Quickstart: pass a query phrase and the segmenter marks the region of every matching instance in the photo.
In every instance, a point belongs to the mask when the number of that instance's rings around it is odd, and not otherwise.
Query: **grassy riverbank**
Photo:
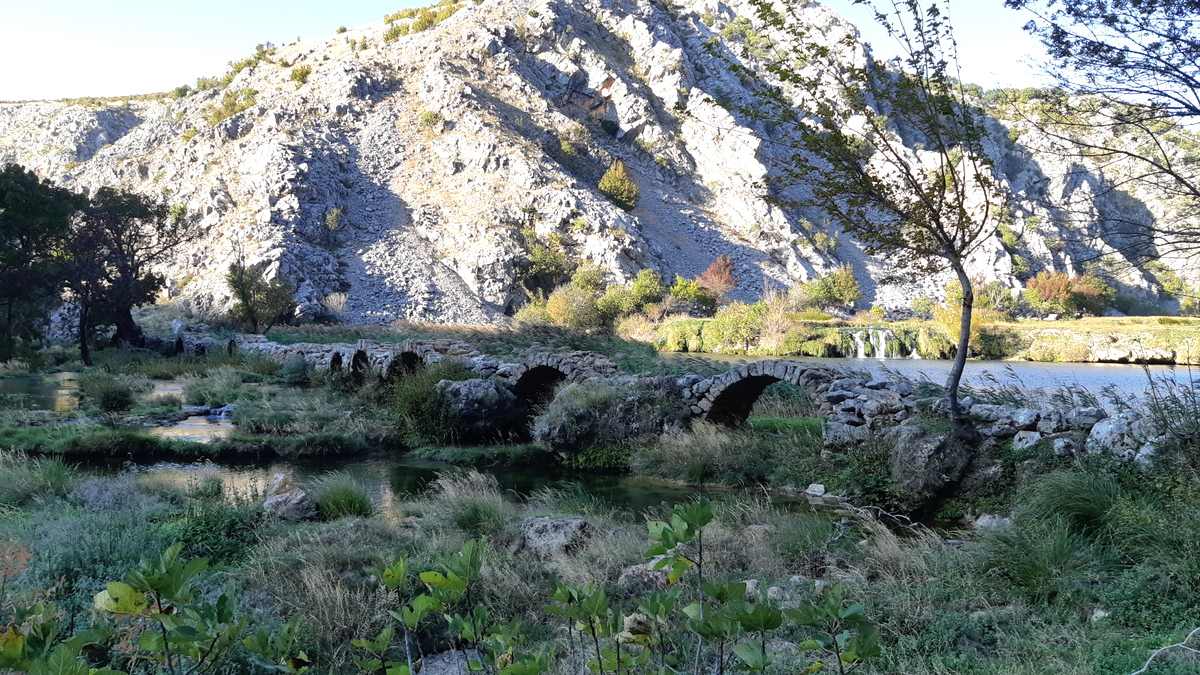
[[[661,351],[765,356],[848,357],[862,356],[877,357],[882,347],[889,358],[906,358],[916,353],[923,358],[951,358],[955,347],[943,325],[930,321],[879,322],[867,319],[857,321],[811,320],[786,315],[768,324],[765,317],[740,319],[735,327],[719,319],[670,318],[640,327],[630,335],[649,342]],[[973,356],[980,359],[1070,363],[1092,363],[1099,362],[1200,364],[1200,319],[1173,317],[1116,317],[1053,321],[998,321],[979,324],[973,337]]]
[[[85,649],[63,657],[138,672],[158,672],[154,643],[134,639],[156,616],[94,608],[93,596],[137,569],[140,560],[178,543],[183,559],[207,558],[211,566],[192,580],[197,592],[175,599],[182,622],[209,615],[206,603],[226,592],[223,619],[191,626],[204,635],[223,630],[211,657],[218,672],[285,672],[303,656],[314,673],[378,672],[372,658],[397,666],[406,660],[403,617],[421,595],[441,599],[409,629],[409,649],[435,663],[464,642],[462,616],[480,617],[491,664],[543,660],[527,671],[575,675],[594,650],[664,663],[677,673],[713,672],[724,658],[730,668],[766,649],[768,673],[837,672],[821,631],[840,630],[821,617],[850,612],[860,673],[1131,673],[1158,647],[1180,639],[1200,622],[1200,535],[1181,524],[1200,518],[1200,448],[1176,447],[1147,468],[1096,456],[1058,457],[1047,447],[989,446],[975,461],[990,468],[923,515],[949,530],[910,526],[898,513],[914,506],[891,478],[889,448],[877,437],[837,453],[825,451],[813,401],[797,386],[777,384],[764,393],[745,428],[731,430],[701,423],[663,433],[661,390],[577,385],[534,413],[533,428],[554,430],[544,443],[500,438],[475,447],[454,444],[454,422],[440,411],[434,384],[463,374],[453,363],[390,383],[373,377],[363,386],[298,366],[227,356],[170,359],[146,353],[100,352],[98,367],[78,374],[80,409],[60,415],[8,408],[0,421],[0,620],[30,645],[36,625],[59,624],[66,633],[88,630]],[[368,490],[337,469],[304,480],[318,518],[301,524],[271,518],[262,505],[263,484],[226,479],[216,467],[91,472],[89,460],[263,462],[320,455],[326,464],[366,451],[447,463],[444,475],[421,494]],[[487,475],[452,467],[623,472],[690,485],[719,486],[710,521],[697,506],[633,508],[569,486],[514,495]],[[233,408],[233,436],[210,444],[184,443],[150,436],[145,424],[175,420],[183,404]],[[797,494],[812,482],[848,501],[826,500],[814,510],[772,505],[767,493]],[[675,597],[659,586],[666,572],[646,563],[660,554],[678,562]],[[468,592],[451,592],[426,571],[469,573]],[[972,531],[967,525],[983,513],[1010,515],[1009,527]],[[1183,674],[1195,666],[1171,652],[1149,672]],[[580,643],[575,626],[586,619],[597,625],[597,638]],[[544,528],[565,528],[560,547],[539,538]],[[725,624],[698,625],[693,602]],[[182,649],[173,657],[191,668],[202,655]],[[696,544],[701,531],[705,556],[701,583]],[[51,650],[77,649],[63,633]],[[646,519],[675,523],[670,536]],[[932,416],[920,421],[935,429],[945,421]],[[173,395],[153,394],[167,380]]]

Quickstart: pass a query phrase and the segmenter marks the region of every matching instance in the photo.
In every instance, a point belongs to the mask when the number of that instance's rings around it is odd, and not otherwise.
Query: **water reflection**
[[[73,372],[64,372],[48,375],[15,376],[0,378],[0,403],[9,409],[40,410],[67,413],[75,410],[79,404],[78,374]]]
[[[160,463],[137,467],[144,482],[187,490],[205,480],[220,480],[227,496],[246,496],[259,499],[275,474],[289,470],[305,485],[312,485],[333,471],[345,472],[358,480],[366,487],[379,510],[387,516],[404,517],[403,503],[427,491],[440,474],[461,470],[447,465],[407,460],[403,457],[393,458],[376,457],[347,462],[321,461],[278,462],[252,466],[226,465],[208,462],[190,464]],[[542,488],[579,491],[607,506],[637,513],[666,504],[681,503],[703,492],[698,489],[667,484],[640,477],[586,474],[533,469],[486,470],[495,477],[502,490],[513,500],[525,500]],[[107,473],[118,469],[114,468],[100,472]]]
[[[172,425],[155,427],[148,430],[149,434],[158,438],[201,443],[208,443],[230,437],[234,431],[234,426],[228,418],[214,418],[203,416],[192,416]]]

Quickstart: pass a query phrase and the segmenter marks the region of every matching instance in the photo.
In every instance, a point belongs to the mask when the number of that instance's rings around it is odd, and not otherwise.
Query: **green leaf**
[[[146,610],[147,606],[145,595],[128,584],[121,582],[110,582],[103,591],[94,596],[94,608],[104,612],[121,615],[133,615],[140,614]]]
[[[748,643],[742,643],[735,646],[733,651],[737,657],[745,665],[747,669],[753,672],[763,672],[770,664],[769,659],[764,656],[759,645]]]
[[[26,642],[25,636],[17,630],[16,626],[9,626],[7,630],[0,634],[0,666],[8,668],[16,668],[23,660]]]

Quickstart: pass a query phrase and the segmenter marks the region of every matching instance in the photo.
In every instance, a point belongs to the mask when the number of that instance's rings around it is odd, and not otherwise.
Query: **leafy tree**
[[[1200,205],[1200,163],[1195,135],[1188,131],[1200,114],[1200,0],[1005,0],[1008,7],[1027,11],[1032,17],[1025,28],[1045,43],[1058,85],[1068,96],[1059,97],[1030,120],[1037,128],[1078,156],[1106,166],[1106,173],[1113,175],[1116,163],[1126,162],[1132,165],[1106,189],[1090,195],[1080,208],[1090,216],[1090,206],[1106,194],[1135,185],[1151,190],[1165,201],[1176,201],[1183,216],[1175,220],[1132,221],[1113,224],[1130,242],[1123,247],[1142,259],[1172,252],[1200,253],[1200,225],[1193,216]]]
[[[640,191],[639,187],[623,161],[617,159],[605,173],[598,184],[598,190],[623,209],[629,212],[635,208],[640,198]]]
[[[0,168],[0,302],[3,306],[0,316],[0,363],[13,357],[16,339],[36,337],[38,323],[44,317],[61,280],[62,248],[70,232],[71,218],[81,203],[76,195],[39,178],[34,174],[14,164]]]
[[[732,259],[727,255],[719,255],[696,280],[699,284],[719,300],[736,288],[737,284]]]
[[[94,299],[95,323],[112,323],[116,328],[116,341],[121,344],[140,346],[144,343],[143,333],[132,317],[132,308],[151,302],[165,284],[165,278],[154,269],[169,261],[181,245],[197,238],[201,233],[185,209],[169,207],[146,196],[105,187],[98,190],[85,206],[81,215],[82,223],[77,233],[96,248],[77,250],[77,255],[97,257],[102,269],[99,291]],[[92,263],[82,262],[84,269]]]
[[[107,296],[110,283],[110,269],[107,264],[106,241],[102,230],[86,218],[78,218],[74,221],[71,234],[64,249],[65,258],[63,282],[69,293],[68,297],[75,305],[77,310],[76,329],[81,362],[88,366],[92,365],[91,342],[100,313],[100,307]]]
[[[853,271],[849,266],[842,266],[829,274],[805,283],[800,289],[801,301],[806,305],[821,308],[837,307],[846,308],[852,308],[861,297],[861,290]]]
[[[767,66],[780,85],[759,92],[764,114],[793,133],[793,159],[778,178],[788,185],[803,184],[810,192],[809,205],[821,209],[861,243],[869,254],[887,256],[897,270],[895,277],[917,278],[951,270],[964,289],[956,358],[947,382],[951,415],[960,420],[962,413],[957,394],[968,351],[973,302],[973,289],[965,261],[993,234],[1006,195],[983,145],[986,131],[981,115],[956,75],[956,47],[943,1],[923,7],[915,0],[897,0],[892,9],[880,9],[869,0],[855,0],[873,9],[882,28],[898,43],[903,56],[889,65],[856,57],[857,41],[851,34],[831,48],[820,25],[798,19],[808,3],[801,0],[753,0],[760,20],[780,34],[779,55]],[[917,155],[908,144],[918,143],[924,151]],[[795,107],[795,100],[805,101],[803,109]]]
[[[266,279],[266,264],[249,265],[239,256],[238,260],[231,265],[226,277],[226,281],[232,293],[235,302],[231,313],[253,333],[266,333],[278,323],[286,322],[295,309],[295,288],[282,278]]]

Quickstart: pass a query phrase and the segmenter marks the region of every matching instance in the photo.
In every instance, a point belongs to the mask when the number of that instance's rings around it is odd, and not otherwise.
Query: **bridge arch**
[[[514,388],[516,394],[530,410],[547,403],[552,399],[557,388],[568,379],[567,373],[552,365],[536,365],[527,369],[517,378]]]
[[[702,418],[710,422],[731,427],[741,426],[745,423],[758,399],[769,386],[778,382],[788,382],[815,392],[823,392],[836,375],[835,371],[822,367],[789,361],[762,361],[739,367],[697,385],[694,390],[701,391],[695,410]]]
[[[390,381],[405,376],[414,374],[425,367],[425,361],[420,354],[413,351],[404,351],[395,355],[388,363],[384,376],[385,380]]]
[[[351,361],[351,374],[355,381],[360,384],[364,383],[370,368],[370,357],[366,350],[360,349],[354,352]]]

